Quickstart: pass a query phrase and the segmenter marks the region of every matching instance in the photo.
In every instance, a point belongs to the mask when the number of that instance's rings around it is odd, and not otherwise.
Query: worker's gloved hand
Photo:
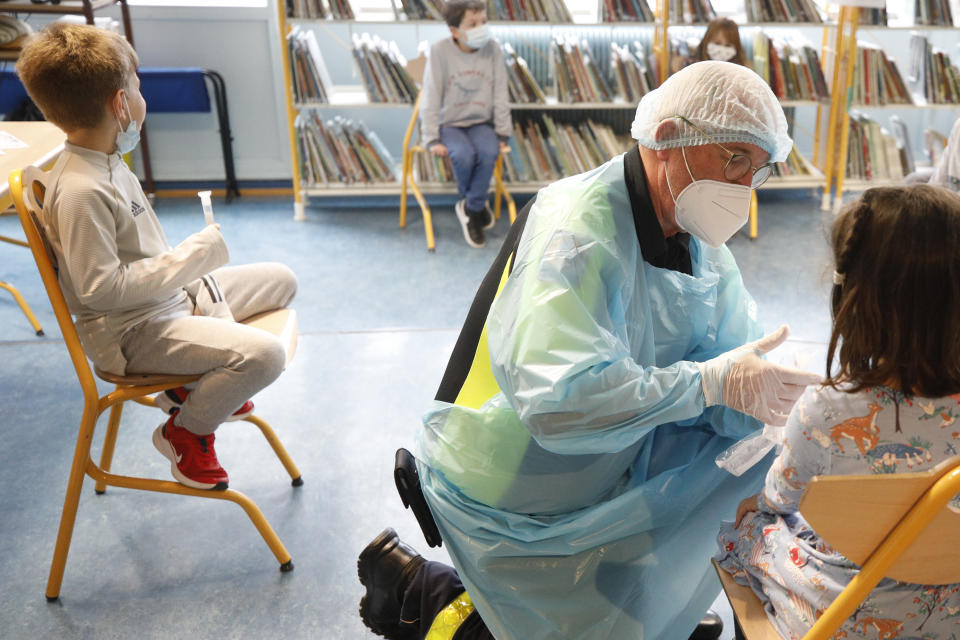
[[[776,364],[763,360],[761,356],[783,343],[789,333],[789,327],[785,325],[771,334],[705,362],[697,363],[702,375],[702,384],[707,406],[721,404],[754,417],[766,424],[775,425],[785,425],[790,411],[807,386],[821,381],[820,376],[801,370]]]

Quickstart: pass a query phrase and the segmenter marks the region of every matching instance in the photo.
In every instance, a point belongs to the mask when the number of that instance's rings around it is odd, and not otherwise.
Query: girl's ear
[[[457,33],[458,29],[455,27],[447,25],[450,31],[451,36],[455,39],[457,38]]]

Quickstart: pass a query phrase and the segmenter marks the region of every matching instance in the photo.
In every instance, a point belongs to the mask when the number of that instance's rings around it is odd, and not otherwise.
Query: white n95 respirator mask
[[[488,27],[484,24],[464,31],[465,39],[465,43],[470,49],[478,50],[482,48],[490,41],[491,37]]]
[[[681,149],[686,167],[693,181],[674,198],[676,222],[681,228],[714,248],[718,248],[735,234],[748,221],[751,201],[752,189],[747,186],[706,179],[702,180],[694,179],[688,165],[682,147]],[[667,173],[667,182],[672,196],[673,192],[669,182],[669,173]]]
[[[711,42],[706,45],[706,53],[711,60],[720,61],[731,61],[736,55],[737,51],[735,47]]]

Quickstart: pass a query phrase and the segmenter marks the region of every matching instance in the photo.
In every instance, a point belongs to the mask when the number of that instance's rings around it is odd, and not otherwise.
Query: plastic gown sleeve
[[[575,230],[557,229],[533,234],[528,250],[519,255],[514,271],[494,305],[488,327],[492,369],[499,386],[521,420],[541,446],[556,453],[580,454],[614,452],[628,447],[660,424],[693,418],[703,412],[705,406],[698,367],[692,362],[682,361],[666,367],[645,366],[635,361],[626,342],[625,313],[633,287],[627,286],[625,265],[631,262],[616,254],[615,244],[589,232],[585,224],[574,224]]]
[[[803,410],[817,392],[816,388],[808,388],[796,405],[800,408],[791,412],[786,427],[785,440],[783,448],[767,472],[764,488],[758,500],[758,506],[763,512],[786,514],[796,513],[799,509],[799,503],[806,486],[814,476],[829,474],[831,469],[830,448],[821,444],[823,424],[816,424],[810,421],[804,422],[801,416],[806,416],[809,412]],[[819,434],[813,438],[806,435],[815,433]]]

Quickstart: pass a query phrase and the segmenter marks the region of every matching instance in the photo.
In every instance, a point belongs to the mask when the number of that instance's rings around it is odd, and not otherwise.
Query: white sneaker
[[[465,200],[461,199],[455,205],[454,209],[458,220],[462,228],[464,238],[468,245],[474,248],[483,248],[485,245],[485,239],[481,225],[474,223],[467,214],[466,209]]]
[[[496,218],[495,218],[489,202],[485,202],[484,206],[484,210],[485,214],[484,223],[482,227],[485,231],[490,229],[494,227],[496,222]]]

